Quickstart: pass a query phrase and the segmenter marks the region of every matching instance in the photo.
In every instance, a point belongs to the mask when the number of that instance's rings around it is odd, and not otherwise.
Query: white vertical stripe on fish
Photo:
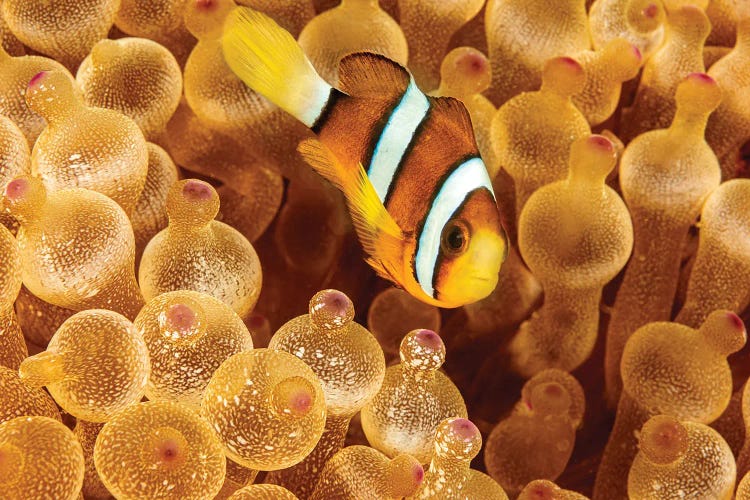
[[[319,79],[311,83],[300,92],[298,101],[301,101],[298,105],[299,112],[296,118],[302,122],[308,127],[312,127],[321,115],[328,104],[331,94],[332,87],[325,82],[321,77]]]
[[[404,94],[388,120],[374,149],[368,171],[368,176],[373,185],[380,200],[384,203],[396,171],[418,127],[425,117],[429,108],[429,102],[427,98],[418,88],[412,78]]]

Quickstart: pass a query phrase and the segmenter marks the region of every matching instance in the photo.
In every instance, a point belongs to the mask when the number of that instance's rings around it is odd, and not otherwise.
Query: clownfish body
[[[469,116],[463,104],[454,99],[426,97],[405,68],[380,55],[359,52],[342,58],[339,69],[339,89],[331,87],[318,75],[294,39],[267,16],[250,9],[238,8],[228,17],[223,40],[224,56],[231,69],[249,86],[310,127],[319,138],[303,141],[298,150],[312,167],[344,192],[356,230],[373,269],[425,302],[441,307],[456,307],[480,300],[490,294],[497,284],[498,272],[507,252],[507,239],[503,230],[489,176],[477,148]]]

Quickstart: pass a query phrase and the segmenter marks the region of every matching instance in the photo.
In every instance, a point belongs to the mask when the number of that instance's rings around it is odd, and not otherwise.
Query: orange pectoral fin
[[[394,275],[395,270],[391,271],[388,266],[384,261],[370,257],[364,260],[373,268],[378,276],[391,282],[400,288],[403,288],[401,284],[399,279]]]

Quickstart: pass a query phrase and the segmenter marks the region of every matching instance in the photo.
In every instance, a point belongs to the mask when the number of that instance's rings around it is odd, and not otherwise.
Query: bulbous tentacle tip
[[[396,456],[391,460],[388,466],[389,472],[384,478],[387,482],[386,488],[389,492],[389,498],[394,498],[411,497],[417,490],[424,480],[425,474],[422,466],[417,459],[410,455],[404,453]]]
[[[605,65],[609,70],[611,78],[615,81],[622,82],[633,79],[638,73],[644,62],[642,54],[639,48],[624,38],[616,38],[609,41],[603,50],[599,51],[601,54],[601,63]]]
[[[566,56],[553,58],[547,61],[544,67],[542,77],[542,89],[548,89],[561,95],[570,97],[578,93],[585,84],[586,80],[586,76],[585,71],[579,62],[572,58]]]
[[[41,71],[35,75],[31,78],[28,84],[28,87],[34,87],[40,84],[45,78],[49,73],[49,71]]]
[[[412,467],[411,474],[412,472],[412,477],[415,483],[421,484],[425,476],[424,469],[421,464],[415,463]]]
[[[446,352],[445,346],[442,340],[438,334],[431,330],[421,329],[416,329],[406,334],[402,340],[399,348],[400,358],[403,364],[411,369],[433,371],[438,369],[444,363]]]
[[[456,418],[451,421],[449,425],[452,433],[461,439],[469,441],[475,439],[479,432],[478,428],[469,420],[465,418]]]
[[[481,74],[489,69],[489,61],[480,51],[470,51],[465,54],[461,60],[461,65],[468,73]]]
[[[34,94],[40,91],[56,90],[65,93],[73,93],[73,85],[71,79],[63,71],[57,70],[46,70],[36,73],[29,81],[27,87],[27,92]]]
[[[667,22],[675,31],[680,32],[692,38],[703,38],[711,31],[711,24],[709,19],[705,12],[705,6],[690,4],[686,4],[675,9],[667,8]],[[709,1],[705,1],[706,7]]]
[[[354,309],[353,304],[347,295],[337,290],[330,289],[321,291],[314,295],[309,304],[309,313],[313,322],[317,327],[328,330],[340,328],[352,321],[354,317]]]
[[[616,164],[618,152],[614,143],[604,135],[595,134],[580,139],[574,142],[571,147],[569,163],[570,167],[569,174],[571,181],[576,183],[585,182],[603,183],[606,177]]]
[[[23,360],[19,368],[19,377],[28,385],[34,387],[43,387],[62,380],[65,376],[64,355],[47,350],[29,357]]]
[[[278,413],[299,418],[308,414],[313,408],[315,404],[315,390],[311,383],[302,377],[296,376],[285,379],[279,383],[272,389],[272,401],[275,408]]]
[[[210,185],[202,181],[191,179],[184,183],[182,190],[182,193],[185,198],[190,201],[207,201],[214,197],[215,191]]]
[[[193,329],[198,319],[198,317],[194,310],[187,305],[182,303],[177,303],[169,306],[165,314],[166,316],[167,325],[173,329],[179,331],[184,331]]]
[[[703,73],[690,73],[679,83],[675,96],[678,110],[676,118],[679,123],[678,117],[707,115],[716,109],[720,104],[722,97],[722,90],[718,83],[710,75]]]
[[[688,451],[689,439],[687,430],[679,421],[672,417],[664,415],[657,415],[645,423],[641,431],[639,441],[641,450],[651,462],[663,465],[672,463]]]
[[[641,33],[645,34],[653,31],[663,24],[666,17],[666,13],[664,7],[661,2],[645,0],[634,0],[630,2],[626,15],[628,21],[632,28]]]
[[[168,193],[166,207],[171,223],[177,221],[181,224],[186,224],[190,226],[206,224],[213,220],[218,213],[220,205],[219,196],[213,186],[201,180],[193,179],[187,179],[175,183]]]
[[[577,71],[581,70],[580,64],[574,59],[570,57],[564,56],[566,57],[559,57],[555,64],[563,65],[571,69],[571,71]]]
[[[176,449],[176,445],[172,442],[166,442],[162,443],[161,450],[161,454],[164,461],[169,462],[174,461],[178,454],[178,450]]]
[[[712,77],[705,73],[695,72],[687,75],[686,80],[694,82],[698,84],[709,85],[717,85],[716,81]]]
[[[305,414],[312,408],[313,402],[313,396],[306,392],[301,391],[293,396],[290,400],[290,409],[294,414],[299,415]]]
[[[743,321],[738,315],[733,312],[728,312],[727,317],[729,322],[736,330],[745,332],[745,326]]]
[[[562,385],[555,382],[547,382],[535,386],[532,390],[526,402],[529,409],[542,415],[564,416],[568,416],[572,401],[570,395]]]
[[[482,438],[479,429],[469,420],[465,418],[449,418],[442,421],[437,428],[435,442],[435,452],[438,454],[449,456],[456,460],[467,461],[473,459],[480,451],[482,444]]]
[[[731,311],[725,310],[718,310],[711,313],[700,327],[700,331],[708,343],[722,355],[727,356],[732,353],[739,351],[745,345],[747,338],[746,328],[742,320],[738,315]]]
[[[0,199],[0,211],[4,211],[16,217],[22,225],[40,216],[40,211],[46,200],[46,190],[40,179],[27,175],[23,175],[15,178],[6,184],[2,192],[2,196]]]
[[[659,5],[655,3],[650,3],[643,8],[641,12],[644,17],[652,19],[659,17],[660,10]]]
[[[12,202],[21,200],[25,196],[26,196],[30,189],[30,183],[28,179],[22,177],[11,180],[6,186],[4,191],[4,195],[8,200]]]
[[[614,153],[615,149],[614,145],[606,136],[594,134],[585,139],[585,140],[591,149],[599,150],[608,153]]]
[[[415,336],[415,340],[422,346],[429,349],[436,351],[445,348],[444,344],[442,340],[438,334],[431,330],[423,329],[416,332]]]
[[[173,468],[178,467],[185,462],[187,456],[190,452],[190,446],[184,435],[175,429],[170,427],[155,429],[151,435],[149,441],[151,456],[146,459],[155,465],[162,468]]]
[[[528,484],[524,488],[518,498],[524,500],[555,500],[560,490],[558,486],[551,482],[546,480],[535,480]]]
[[[61,70],[38,71],[28,82],[24,98],[29,109],[40,115],[48,121],[53,121],[62,116],[68,116],[78,110],[83,104],[82,97],[74,84],[72,77]]]
[[[698,15],[698,13],[705,14],[705,9],[708,3],[708,0],[705,0],[702,2],[686,3],[675,10],[688,14],[686,15]]]
[[[449,52],[443,60],[441,67],[441,89],[448,95],[461,96],[484,92],[491,84],[491,68],[488,58],[480,51],[472,47],[458,47]]]

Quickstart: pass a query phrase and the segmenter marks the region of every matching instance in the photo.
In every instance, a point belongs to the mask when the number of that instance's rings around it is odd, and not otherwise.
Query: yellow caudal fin
[[[345,195],[354,226],[365,251],[370,257],[367,262],[383,277],[395,281],[405,241],[407,237],[385,208],[361,164],[354,168],[342,165],[330,149],[316,139],[308,139],[300,143],[298,150],[306,161],[320,174],[341,190]]]
[[[315,123],[329,99],[331,88],[317,73],[294,38],[269,17],[249,8],[241,7],[233,10],[224,24],[223,49],[225,60],[233,72],[250,87],[310,127]]]

